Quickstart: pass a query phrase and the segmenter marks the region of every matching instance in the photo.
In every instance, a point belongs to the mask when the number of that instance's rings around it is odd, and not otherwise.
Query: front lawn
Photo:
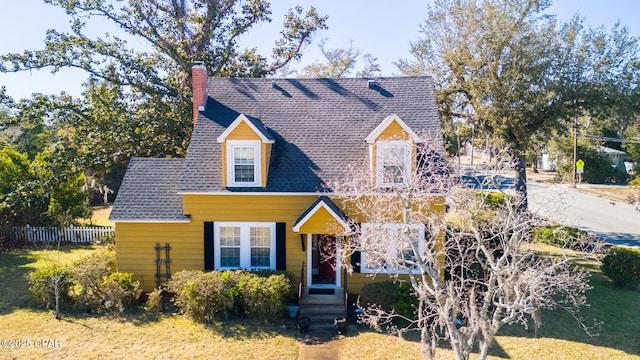
[[[208,326],[194,323],[181,315],[169,314],[158,315],[135,311],[123,318],[111,318],[104,316],[67,311],[60,321],[54,319],[53,313],[31,300],[24,276],[27,272],[53,261],[70,262],[96,250],[97,246],[75,247],[64,247],[61,252],[41,250],[23,250],[0,254],[0,340],[22,340],[27,348],[0,347],[0,358],[36,359],[45,358],[106,359],[124,358],[159,359],[297,359],[299,346],[295,329],[287,330],[284,325],[264,326],[248,321],[219,322]],[[602,323],[598,328],[599,336],[589,337],[571,316],[560,310],[544,313],[542,327],[535,339],[533,329],[525,330],[516,326],[502,330],[491,352],[490,359],[640,359],[640,321],[636,318],[640,312],[640,292],[614,288],[609,280],[601,275],[595,264],[583,264],[593,272],[592,284],[594,288],[588,294],[590,306],[579,315],[593,326],[593,319]],[[419,342],[381,334],[352,325],[346,337],[341,343],[344,359],[414,359],[420,356]],[[444,346],[438,350],[438,359],[453,359],[453,353]]]

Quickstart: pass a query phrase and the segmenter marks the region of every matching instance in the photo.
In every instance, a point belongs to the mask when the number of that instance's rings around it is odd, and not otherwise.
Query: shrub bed
[[[70,272],[66,267],[59,265],[53,265],[38,269],[27,274],[27,280],[30,286],[29,289],[34,298],[44,304],[48,309],[55,305],[55,291],[56,286],[58,287],[60,304],[64,306],[69,306],[73,304],[73,299],[70,295],[70,289],[72,286],[72,276]]]
[[[389,280],[386,281],[371,283],[364,285],[360,294],[360,306],[366,308],[371,306],[375,306],[379,307],[383,310],[388,311],[394,310],[399,314],[408,318],[417,319],[417,311],[418,301],[410,284],[406,282],[398,282]]]
[[[141,290],[138,282],[132,280],[132,274],[117,272],[115,266],[115,257],[112,251],[102,251],[83,258],[66,267],[56,264],[38,269],[28,274],[28,279],[30,286],[30,291],[34,297],[48,307],[55,303],[54,289],[55,279],[59,279],[60,300],[63,305],[76,306],[84,310],[122,314],[129,307],[135,304]]]
[[[558,246],[578,249],[585,246],[590,242],[596,242],[595,238],[584,231],[576,228],[570,227],[546,226],[548,227],[538,227],[533,229],[531,234],[533,241]]]
[[[174,303],[180,308],[181,312],[195,321],[208,323],[216,319],[227,319],[231,317],[240,317],[251,316],[258,320],[268,323],[282,318],[287,304],[291,301],[294,290],[292,275],[284,272],[270,271],[262,271],[255,273],[239,270],[231,271],[214,271],[210,272],[194,271],[181,271],[174,274],[167,285],[167,290],[175,294]]]
[[[626,288],[633,288],[640,289],[640,250],[615,246],[610,249],[603,259],[602,262],[601,268],[604,274],[610,278],[616,286]]]

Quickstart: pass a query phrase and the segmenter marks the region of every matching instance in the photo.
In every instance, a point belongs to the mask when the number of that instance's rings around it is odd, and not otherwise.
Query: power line
[[[587,134],[583,135],[580,135],[580,137],[588,138],[592,140],[597,140],[609,142],[630,143],[640,143],[640,139],[629,139],[617,138],[598,136]]]

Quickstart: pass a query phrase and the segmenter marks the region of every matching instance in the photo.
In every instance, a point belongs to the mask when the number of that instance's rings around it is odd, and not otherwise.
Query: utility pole
[[[461,157],[461,152],[460,145],[461,147],[460,140],[460,124],[458,124],[457,127],[457,149],[458,167],[458,171],[460,174],[461,164],[461,160],[460,155]]]
[[[573,127],[574,131],[573,154],[573,179],[572,188],[576,188],[576,184],[577,170],[576,166],[577,158],[577,144],[578,138],[577,134],[578,124],[577,118],[575,118]]]
[[[471,158],[470,165],[473,166],[474,150],[475,145],[474,145],[475,127],[473,122],[471,122],[472,131],[471,142]]]

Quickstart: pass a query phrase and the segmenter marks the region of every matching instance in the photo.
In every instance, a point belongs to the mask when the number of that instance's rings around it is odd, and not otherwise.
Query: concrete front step
[[[345,318],[344,297],[344,289],[336,289],[334,294],[309,294],[307,288],[300,302],[300,309],[299,316],[309,318],[312,327],[325,329],[334,328],[334,319]]]
[[[310,328],[327,329],[335,329],[335,319],[342,319],[342,316],[338,315],[333,315],[333,316],[326,314],[312,314],[304,317],[308,318],[310,323]]]
[[[300,315],[309,314],[320,314],[324,313],[335,314],[342,314],[344,317],[344,308],[343,304],[326,304],[312,305],[306,304],[301,306],[300,311]]]

